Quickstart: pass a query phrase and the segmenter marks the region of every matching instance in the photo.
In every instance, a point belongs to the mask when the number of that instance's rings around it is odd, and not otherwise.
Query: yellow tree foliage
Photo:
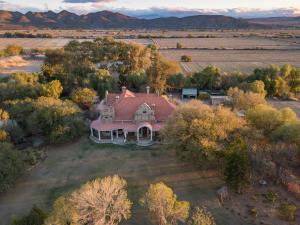
[[[178,201],[176,196],[171,188],[165,185],[165,184],[161,182],[156,184],[151,184],[144,196],[140,199],[141,205],[145,207],[149,214],[150,218],[154,224],[163,225],[176,225],[179,221],[183,223],[185,222],[189,215],[190,204],[186,201]]]
[[[165,141],[173,145],[177,149],[179,154],[185,159],[201,162],[204,159],[214,159],[215,153],[224,149],[225,142],[237,131],[245,126],[245,121],[227,108],[221,107],[214,108],[207,105],[205,105],[198,101],[193,101],[178,108],[169,119],[166,124],[162,133]]]

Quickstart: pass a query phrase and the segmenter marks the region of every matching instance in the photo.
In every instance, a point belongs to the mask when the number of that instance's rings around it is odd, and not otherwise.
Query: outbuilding
[[[196,99],[197,97],[197,89],[195,88],[183,88],[182,91],[182,99]]]

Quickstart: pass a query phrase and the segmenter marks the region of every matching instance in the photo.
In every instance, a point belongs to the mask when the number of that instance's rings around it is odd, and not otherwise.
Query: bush
[[[12,224],[13,225],[43,225],[45,220],[47,216],[47,214],[41,209],[34,205],[28,215],[25,216],[19,219],[13,219]]]
[[[279,208],[279,212],[282,218],[283,219],[289,221],[294,221],[295,219],[296,214],[297,210],[297,209],[296,205],[287,203],[283,203]]]
[[[213,216],[212,217],[211,213],[207,212],[205,208],[202,208],[196,207],[194,212],[189,220],[188,225],[216,225],[216,223]]]
[[[182,55],[181,57],[181,61],[184,62],[191,62],[192,61],[192,57],[188,55]]]
[[[19,55],[23,52],[23,48],[21,46],[15,45],[9,45],[5,48],[4,52],[5,51],[6,56],[12,56]]]
[[[206,92],[200,92],[198,96],[198,100],[199,99],[203,101],[207,101],[210,100],[210,94]]]
[[[7,143],[0,143],[0,192],[3,192],[9,189],[10,187],[21,174],[24,170],[25,168],[24,157],[21,152],[20,152],[14,148],[11,144]]]

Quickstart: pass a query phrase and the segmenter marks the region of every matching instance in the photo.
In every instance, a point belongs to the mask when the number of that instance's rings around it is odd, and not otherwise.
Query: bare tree
[[[115,175],[92,181],[85,184],[77,191],[71,194],[71,198],[70,200],[74,207],[77,212],[78,217],[76,223],[83,225],[89,224],[90,225],[116,225],[120,223],[123,219],[126,220],[130,218],[131,214],[131,208],[132,204],[128,198],[126,189],[126,181],[119,176]]]
[[[173,190],[164,184],[164,183],[151,184],[146,193],[141,200],[141,203],[146,209],[149,213],[150,218],[154,224],[163,225],[176,225],[178,221],[185,222],[188,217],[189,213],[190,204],[186,201],[177,201],[177,196],[173,192]]]

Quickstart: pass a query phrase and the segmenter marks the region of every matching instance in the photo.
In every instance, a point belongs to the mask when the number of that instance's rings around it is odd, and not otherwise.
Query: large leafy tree
[[[219,88],[221,81],[220,69],[215,66],[209,65],[211,66],[208,66],[201,71],[193,74],[192,78],[193,80],[193,84],[199,89],[204,89],[212,91],[218,88]]]
[[[193,161],[201,165],[210,160],[214,160],[219,154],[217,153],[222,153],[226,146],[226,144],[231,138],[234,135],[245,126],[245,121],[237,116],[237,115],[228,109],[222,107],[214,108],[203,104],[198,101],[191,101],[191,102],[180,107],[170,117],[165,126],[162,134],[165,140],[176,148],[179,155],[184,159]]]
[[[142,205],[148,212],[150,218],[153,224],[164,225],[176,225],[179,221],[183,223],[188,219],[190,206],[189,202],[183,201],[178,201],[176,196],[171,188],[167,186],[163,183],[158,183],[156,184],[151,184],[144,196],[140,200]]]

